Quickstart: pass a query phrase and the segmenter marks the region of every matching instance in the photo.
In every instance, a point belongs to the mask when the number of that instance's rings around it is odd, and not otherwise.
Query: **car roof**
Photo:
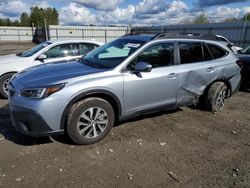
[[[51,40],[47,41],[50,42],[54,44],[58,44],[69,43],[90,43],[95,44],[102,45],[103,43],[93,40],[89,40],[77,39],[70,39],[64,40],[61,39],[57,40]]]

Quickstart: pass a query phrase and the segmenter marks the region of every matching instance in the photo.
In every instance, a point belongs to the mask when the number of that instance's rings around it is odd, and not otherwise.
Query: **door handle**
[[[170,73],[168,76],[168,78],[172,79],[177,77],[179,75],[175,73]]]
[[[213,67],[209,67],[207,70],[207,72],[212,72],[216,69]]]

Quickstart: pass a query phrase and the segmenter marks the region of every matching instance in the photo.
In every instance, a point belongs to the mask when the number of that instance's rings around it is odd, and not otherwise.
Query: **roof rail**
[[[216,37],[217,36],[212,34],[194,33],[162,33],[151,31],[133,31],[123,36],[122,37],[138,35],[152,35],[152,39],[150,40],[163,39],[173,39],[177,38],[186,39],[194,39],[209,40],[218,41],[220,40]]]
[[[159,34],[154,36],[153,39],[159,39],[174,38],[191,39],[196,39],[213,40],[219,40],[216,37],[216,35],[207,34],[195,33],[161,33]]]

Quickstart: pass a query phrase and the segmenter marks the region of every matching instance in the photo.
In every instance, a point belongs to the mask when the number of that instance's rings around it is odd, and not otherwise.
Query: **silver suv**
[[[241,79],[240,72],[240,67],[237,63],[237,59],[232,51],[223,43],[210,40],[198,39],[194,37],[169,37],[163,33],[158,35],[137,35],[125,36],[98,48],[90,53],[79,61],[75,61],[68,63],[52,63],[27,69],[15,75],[9,84],[9,96],[11,116],[13,124],[20,132],[33,136],[40,136],[65,133],[77,144],[92,144],[102,139],[109,133],[115,122],[121,120],[146,113],[196,104],[201,104],[215,112],[223,109],[225,99],[237,91]]]

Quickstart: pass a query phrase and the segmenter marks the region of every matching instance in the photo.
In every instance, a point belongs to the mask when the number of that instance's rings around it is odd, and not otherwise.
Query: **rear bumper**
[[[16,106],[10,106],[10,113],[12,124],[18,132],[19,132],[26,135],[34,137],[50,136],[52,135],[63,134],[64,132],[63,130],[53,131],[43,118],[36,112],[32,110]]]
[[[239,73],[232,77],[229,81],[231,88],[231,92],[229,97],[230,97],[235,94],[235,93],[239,91],[241,83],[241,74],[239,71]]]

